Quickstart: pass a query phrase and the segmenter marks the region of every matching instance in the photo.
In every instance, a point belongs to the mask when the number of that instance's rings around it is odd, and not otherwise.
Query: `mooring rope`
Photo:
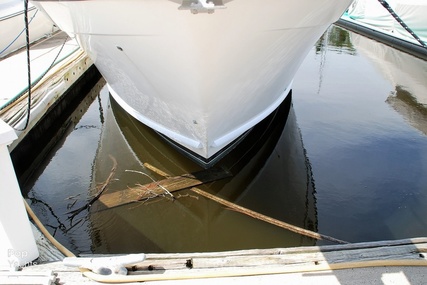
[[[24,130],[28,127],[30,119],[31,101],[31,72],[30,51],[29,27],[28,14],[28,0],[24,0],[24,18],[25,26],[26,46],[27,68],[28,91],[28,96],[27,111],[26,122],[24,126],[20,131]]]
[[[31,109],[31,101],[32,89],[37,83],[41,81],[44,77],[52,68],[55,64],[65,45],[69,37],[68,34],[57,54],[50,65],[42,75],[38,77],[38,79],[34,82],[32,82],[31,75],[31,68],[30,45],[29,25],[28,16],[28,0],[24,0],[24,17],[26,37],[26,46],[27,68],[28,89],[27,94],[28,98],[27,105],[27,110],[26,121],[24,127],[20,129],[14,129],[20,131],[24,131],[28,126],[30,121]]]
[[[427,48],[427,46],[422,39],[419,38],[412,29],[411,30],[407,24],[398,16],[388,3],[384,0],[378,0],[381,5],[386,9],[388,10],[388,11],[401,26],[415,39],[425,48]]]

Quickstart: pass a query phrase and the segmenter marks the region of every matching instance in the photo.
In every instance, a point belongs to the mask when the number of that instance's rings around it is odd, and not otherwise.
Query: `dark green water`
[[[294,81],[294,108],[303,139],[313,170],[316,189],[319,231],[353,242],[405,238],[427,235],[427,76],[427,62],[416,58],[359,35],[334,27],[324,37],[324,42],[309,54]]]
[[[232,172],[234,177],[205,185],[200,188],[243,206],[292,224],[352,242],[427,236],[427,121],[427,63],[337,27],[332,27],[319,41],[307,57],[294,81],[291,107],[284,106],[276,116],[272,127],[263,126],[219,164]],[[137,185],[149,183],[163,178],[143,166],[146,162],[174,175],[198,171],[200,167],[177,153],[153,132],[134,120],[110,99],[106,86],[101,80],[90,94],[87,105],[83,104],[76,112],[68,133],[51,153],[26,186],[29,202],[41,220],[60,242],[76,253],[91,253],[213,251],[234,249],[280,247],[324,244],[236,213],[187,190],[177,194],[174,200],[164,197],[107,210],[98,202],[70,220],[68,212],[83,206],[97,191],[110,175],[113,163],[111,157],[117,160],[117,168],[105,194],[112,193]]]

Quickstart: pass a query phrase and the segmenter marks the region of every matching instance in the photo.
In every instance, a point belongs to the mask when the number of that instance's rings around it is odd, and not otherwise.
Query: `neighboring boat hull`
[[[25,46],[26,42],[24,14],[24,5],[22,0],[8,0],[0,4],[0,29],[1,33],[0,42],[0,58],[5,57],[17,50]],[[57,29],[52,21],[45,15],[37,10],[33,5],[29,5],[28,13],[29,29],[29,39],[31,43],[55,32]]]
[[[376,0],[355,0],[350,7],[343,20],[350,20],[357,24],[367,27],[369,29],[393,36],[398,40],[408,41],[417,45],[421,46],[417,39],[416,39],[385,9],[381,3]],[[403,22],[425,43],[427,43],[427,19],[425,16],[427,12],[427,2],[424,0],[387,0],[390,7]]]
[[[351,1],[336,1],[332,0],[316,1],[243,0],[225,1],[225,9],[216,10],[214,14],[206,13],[193,14],[179,9],[181,1],[158,0],[124,1],[109,1],[107,6],[103,1],[33,1],[42,7],[64,31],[76,35],[81,44],[91,57],[107,81],[112,95],[125,110],[144,123],[184,147],[203,161],[207,161],[267,116],[279,106],[290,90],[293,77],[304,58],[315,42],[331,23],[338,19]]]

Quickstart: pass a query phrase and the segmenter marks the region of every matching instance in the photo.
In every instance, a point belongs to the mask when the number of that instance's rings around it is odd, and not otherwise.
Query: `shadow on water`
[[[28,195],[36,212],[62,243],[73,251],[81,253],[168,252],[218,251],[223,250],[314,245],[314,240],[262,222],[226,208],[188,190],[174,192],[175,200],[167,196],[108,209],[99,201],[70,221],[68,212],[78,208],[88,202],[111,173],[112,163],[111,156],[117,160],[117,168],[105,193],[112,193],[164,178],[143,166],[147,163],[173,176],[200,171],[201,167],[178,152],[156,133],[126,113],[108,94],[105,86],[74,130],[81,133],[73,139],[73,134],[69,135],[54,152],[39,175],[34,180]],[[317,217],[314,182],[292,106],[292,98],[290,94],[283,104],[269,117],[253,129],[244,140],[216,165],[231,172],[232,177],[205,184],[198,188],[222,198],[263,214],[317,232]],[[87,136],[82,137],[83,120],[94,128],[87,129]],[[61,177],[59,181],[52,183],[52,172]],[[67,162],[56,163],[56,158],[62,155]],[[66,165],[62,172],[57,164]],[[80,143],[79,138],[88,144]]]

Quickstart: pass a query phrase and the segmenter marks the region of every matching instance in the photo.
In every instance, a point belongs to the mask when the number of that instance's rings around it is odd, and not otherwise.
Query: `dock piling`
[[[17,136],[12,127],[6,124],[4,121],[0,120],[0,179],[1,183],[0,194],[0,267],[15,270],[21,266],[30,265],[39,255],[39,254],[24,205],[19,185],[15,173],[9,151],[7,146],[15,140]]]

